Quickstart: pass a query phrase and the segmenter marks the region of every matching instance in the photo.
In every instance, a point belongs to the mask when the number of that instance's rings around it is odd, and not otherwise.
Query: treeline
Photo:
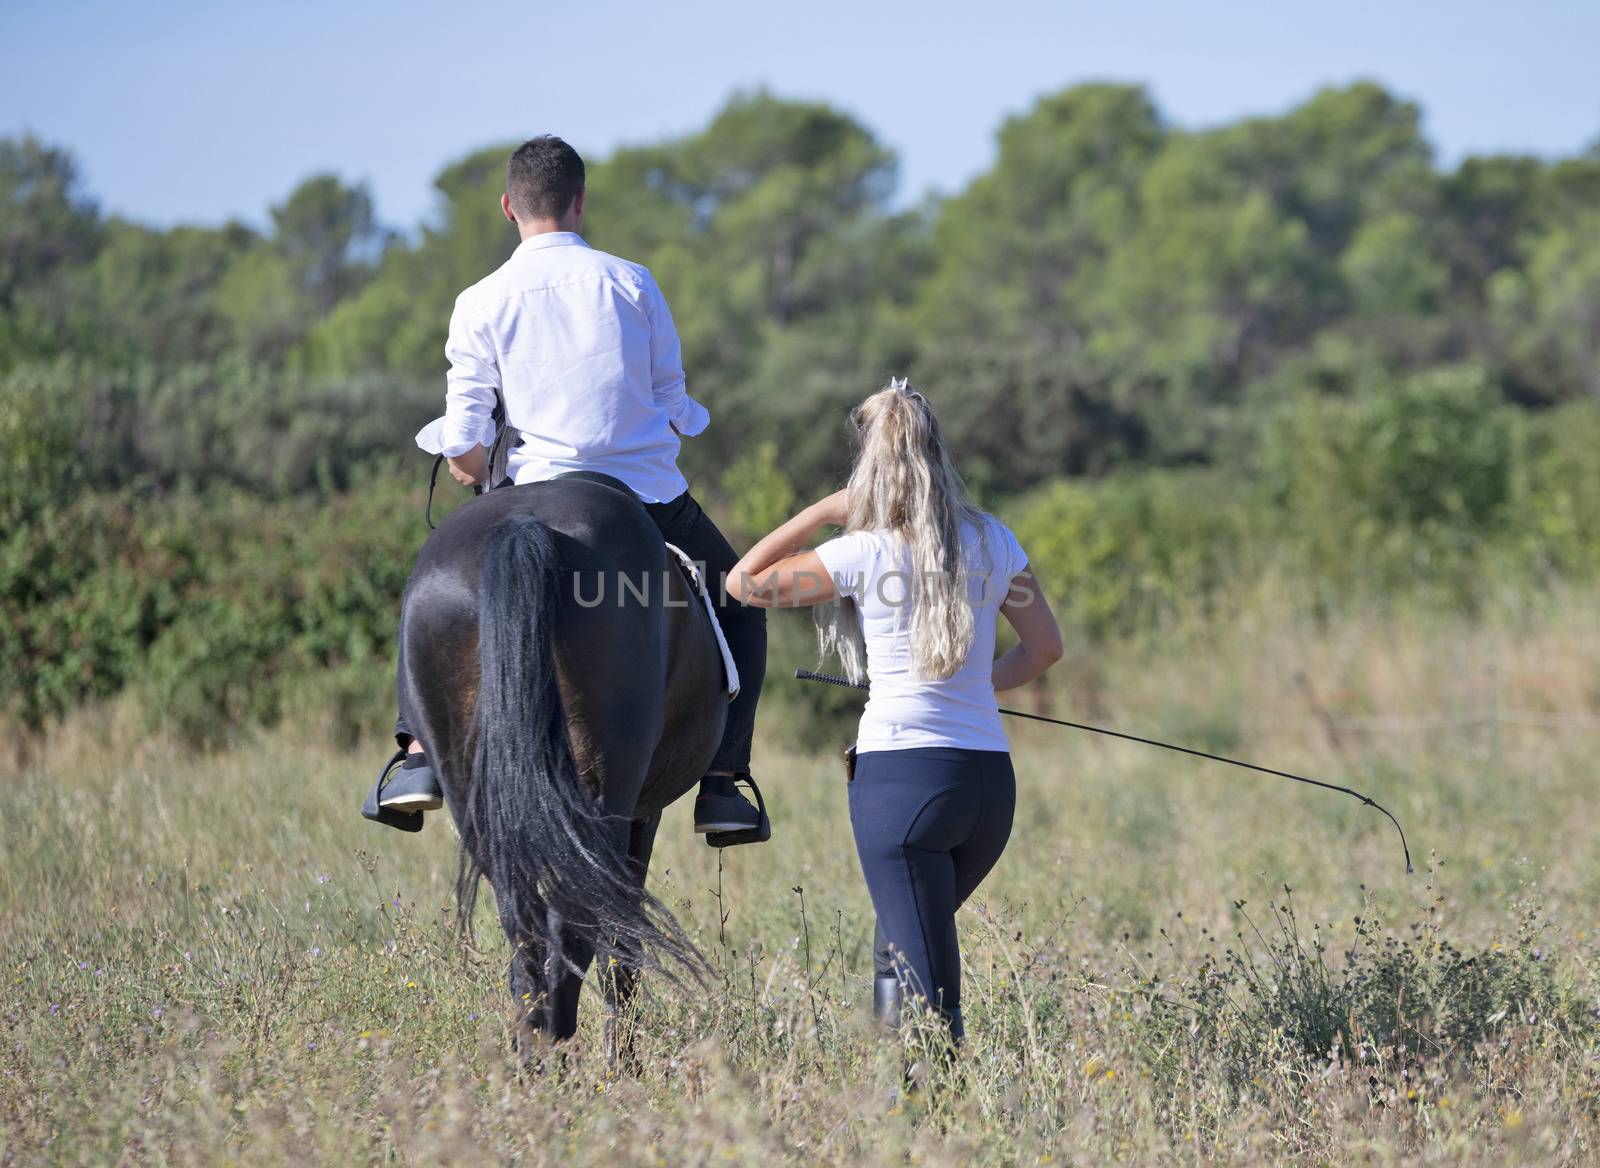
[[[835,482],[848,457],[844,409],[892,373],[908,373],[935,398],[975,489],[1016,523],[1080,629],[1118,634],[1229,594],[1243,573],[1269,565],[1303,580],[1323,605],[1342,596],[1417,591],[1471,604],[1487,581],[1582,578],[1600,567],[1600,151],[1557,161],[1501,155],[1436,166],[1414,105],[1362,84],[1319,93],[1288,113],[1195,133],[1169,126],[1140,88],[1091,84],[1046,97],[1002,127],[996,164],[956,197],[896,211],[896,159],[865,126],[824,105],[739,95],[699,134],[590,159],[589,239],[654,269],[675,310],[693,390],[713,409],[713,428],[685,448],[695,488],[753,529],[794,498]],[[517,239],[497,210],[509,142],[471,154],[437,176],[438,212],[404,236],[380,224],[367,190],[327,174],[308,179],[272,209],[269,226],[156,229],[100,215],[65,152],[30,139],[0,141],[0,421],[4,686],[11,709],[35,724],[79,699],[160,673],[252,675],[245,706],[295,671],[382,661],[397,587],[421,533],[402,476],[420,468],[408,436],[442,401],[443,335],[455,294],[506,258]],[[376,586],[309,624],[261,598],[317,590],[316,540],[342,571]],[[200,600],[262,641],[255,650],[205,641],[189,622]],[[200,694],[193,721],[228,724],[273,714]],[[333,498],[354,491],[385,500],[385,518]],[[270,537],[296,549],[278,560],[249,549]],[[151,546],[182,546],[174,559],[145,565]],[[165,597],[134,598],[170,568]],[[363,533],[336,530],[340,515],[360,516]],[[128,609],[108,617],[99,589]]]

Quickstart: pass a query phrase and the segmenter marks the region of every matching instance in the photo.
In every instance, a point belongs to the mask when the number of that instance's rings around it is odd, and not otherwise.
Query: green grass
[[[650,981],[637,1013],[638,1073],[608,1077],[592,998],[569,1056],[523,1074],[506,1046],[505,944],[481,907],[476,948],[457,942],[449,915],[455,840],[441,817],[419,838],[365,824],[355,810],[384,744],[352,756],[289,733],[226,754],[196,755],[144,735],[141,712],[119,705],[81,715],[8,770],[0,854],[0,1164],[281,1162],[717,1164],[1302,1163],[1585,1163],[1600,1155],[1600,859],[1594,761],[1600,698],[1600,628],[1587,597],[1534,621],[1350,621],[1325,631],[1266,616],[1212,635],[1065,665],[1054,686],[1052,709],[1147,734],[1181,736],[1370,791],[1402,819],[1422,870],[1408,881],[1389,822],[1345,797],[1061,729],[1015,726],[1020,815],[1008,854],[961,918],[969,1044],[952,1069],[883,1041],[868,1024],[871,913],[851,845],[836,742],[757,755],[776,828],[772,844],[715,853],[691,834],[687,805],[669,810],[656,854],[654,884],[715,963],[717,982],[702,992]],[[1566,728],[1474,721],[1495,712],[1568,718]],[[1389,719],[1327,727],[1316,711]],[[1449,716],[1454,726],[1398,722],[1420,714]],[[920,1090],[898,1091],[908,1060]]]

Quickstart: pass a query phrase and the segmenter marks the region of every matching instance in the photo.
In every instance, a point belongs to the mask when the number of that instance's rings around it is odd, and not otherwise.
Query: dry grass
[[[1388,821],[1342,797],[1066,731],[1019,727],[1020,818],[1009,853],[962,920],[970,1043],[952,1070],[917,1062],[918,1091],[902,1092],[903,1059],[865,1025],[871,916],[853,854],[833,742],[809,758],[769,752],[757,759],[778,829],[772,845],[718,855],[691,836],[687,806],[669,812],[655,866],[656,884],[715,962],[721,982],[702,996],[652,986],[638,1010],[639,1073],[607,1078],[592,1001],[572,1056],[521,1076],[504,1037],[503,944],[485,922],[477,951],[456,944],[447,916],[454,840],[442,819],[416,838],[369,826],[354,811],[383,745],[353,758],[290,735],[249,750],[198,758],[142,736],[129,710],[105,709],[67,726],[8,780],[0,860],[0,1162],[752,1163],[1586,1163],[1600,1157],[1600,1048],[1596,1036],[1600,871],[1594,761],[1600,700],[1600,633],[1591,596],[1533,622],[1347,622],[1328,632],[1265,616],[1161,652],[1130,650],[1062,673],[1058,709],[1314,773],[1367,790],[1396,811],[1429,869],[1407,881]]]

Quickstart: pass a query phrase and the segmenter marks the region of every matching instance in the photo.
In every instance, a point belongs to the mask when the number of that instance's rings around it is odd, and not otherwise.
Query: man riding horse
[[[729,598],[725,580],[739,557],[690,493],[676,462],[681,438],[700,434],[709,422],[708,410],[687,394],[679,341],[663,294],[647,269],[590,247],[583,238],[585,167],[576,150],[556,136],[541,136],[519,146],[510,158],[501,209],[522,238],[510,260],[456,298],[446,350],[449,361],[445,416],[418,435],[419,444],[447,457],[452,477],[465,486],[493,486],[489,454],[499,421],[521,439],[507,457],[507,484],[525,485],[575,474],[617,482],[639,500],[663,540],[683,551],[699,566],[739,681],[717,752],[699,783],[694,829],[720,846],[757,839],[763,816],[737,789],[748,776],[755,715],[765,671],[766,635],[764,612]],[[372,819],[413,830],[443,801],[439,774],[402,710],[394,733],[405,756],[382,777],[364,812]]]

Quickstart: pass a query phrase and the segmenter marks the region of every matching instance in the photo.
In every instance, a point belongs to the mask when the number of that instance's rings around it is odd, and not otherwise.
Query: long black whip
[[[1165,749],[1262,773],[1349,795],[1384,814],[1393,823],[1400,837],[1408,876],[1414,872],[1404,831],[1394,815],[1370,797],[1351,788],[1288,772],[1220,755],[1106,728],[1000,707],[998,712],[1007,715],[1090,732]],[[869,687],[840,677],[797,668],[794,676],[800,680],[817,682],[863,691]]]

